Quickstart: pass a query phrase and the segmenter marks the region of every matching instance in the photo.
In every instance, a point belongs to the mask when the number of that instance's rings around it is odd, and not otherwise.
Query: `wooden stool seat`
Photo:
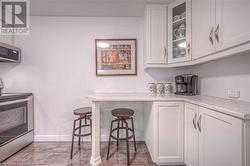
[[[74,113],[73,111],[74,115],[81,116],[83,116],[91,114],[91,113],[92,108],[90,107],[82,107],[84,108],[79,108],[75,110],[74,109]]]
[[[133,116],[134,112],[133,110],[126,108],[118,108],[111,111],[111,112],[114,117],[121,118],[128,118]]]

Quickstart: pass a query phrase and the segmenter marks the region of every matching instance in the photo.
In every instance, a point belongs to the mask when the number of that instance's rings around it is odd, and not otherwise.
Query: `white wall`
[[[215,96],[224,98],[228,98],[228,89],[236,90],[240,90],[240,96],[239,100],[250,101],[250,53],[244,53],[244,54],[233,56],[228,58],[210,62],[205,64],[193,66],[188,69],[189,73],[193,73],[197,74],[200,78],[200,90],[203,95]]]
[[[15,42],[23,51],[23,62],[19,65],[7,65],[1,66],[1,74],[4,78],[6,86],[5,91],[19,91],[23,92],[30,91],[34,93],[35,99],[35,133],[38,139],[65,139],[70,140],[70,136],[72,128],[73,119],[72,110],[81,106],[91,106],[86,97],[89,93],[106,91],[109,92],[128,92],[137,91],[141,92],[146,90],[146,83],[153,80],[149,74],[143,71],[143,63],[138,63],[138,76],[95,77],[95,64],[94,39],[99,38],[136,38],[138,43],[138,62],[142,62],[143,48],[143,19],[139,18],[102,18],[44,17],[33,17],[31,20],[31,26],[30,35],[26,36],[17,36]],[[167,77],[172,77],[163,72],[155,71],[151,71],[161,80]],[[141,137],[142,121],[143,120],[136,120],[137,132],[137,137]],[[139,114],[142,109],[142,103],[136,103],[131,105]],[[103,125],[105,135],[105,129],[111,125],[106,121]],[[110,116],[110,111],[105,113]],[[56,136],[61,134],[61,138]],[[109,117],[104,114],[103,117]]]
[[[227,97],[226,90],[229,88],[240,87],[241,93],[241,99],[249,101],[250,84],[249,55],[244,55],[234,58],[230,58],[192,67],[168,69],[158,69],[144,70],[142,62],[143,50],[143,18],[94,18],[66,17],[31,17],[30,35],[26,36],[16,36],[15,44],[23,49],[23,60],[21,64],[0,64],[0,75],[4,78],[6,86],[5,91],[33,92],[35,97],[35,132],[37,140],[70,140],[73,120],[72,110],[81,106],[91,106],[86,96],[94,91],[101,92],[105,91],[110,92],[141,92],[146,91],[147,82],[154,81],[173,80],[173,77],[178,74],[191,72],[198,73],[201,78],[201,93],[205,95],[209,95],[221,97]],[[138,76],[131,76],[99,77],[95,77],[95,63],[94,38],[136,38],[138,45]],[[118,105],[113,103],[109,105],[105,104],[102,108],[102,133],[105,139],[110,123],[110,109]],[[142,134],[142,111],[143,107],[142,103],[133,103],[129,105],[136,110],[137,117],[135,126],[138,139],[140,139]],[[117,103],[122,105],[128,103]]]

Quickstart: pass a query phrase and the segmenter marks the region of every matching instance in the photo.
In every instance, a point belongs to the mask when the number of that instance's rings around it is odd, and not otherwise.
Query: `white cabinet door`
[[[192,59],[197,59],[215,52],[215,40],[214,36],[215,26],[215,4],[215,0],[192,0]]]
[[[199,111],[199,107],[196,105],[185,103],[185,147],[184,160],[186,165],[189,166],[198,166],[198,156],[199,158],[198,150],[198,146],[199,140],[198,142],[199,133],[197,129],[197,121],[199,114],[198,109]]]
[[[169,52],[168,57],[168,63],[177,63],[181,62],[190,61],[191,59],[191,0],[176,0],[168,6],[168,15],[169,19],[168,22],[168,40],[169,38],[168,49]]]
[[[200,128],[199,141],[199,165],[202,166],[242,166],[243,164],[243,124],[242,120],[223,114],[201,107],[199,108],[200,115],[198,119],[198,128]]]
[[[217,51],[225,49],[250,41],[250,0],[216,0],[216,29],[217,27],[218,40],[216,45],[216,49]]]
[[[167,38],[167,6],[165,5],[150,5],[146,6],[146,18],[145,22],[146,28],[146,45],[145,49],[146,59],[146,65],[149,64],[157,65],[158,64],[167,64],[167,52],[166,48]]]
[[[183,162],[183,136],[184,138],[183,131],[183,113],[184,115],[183,108],[183,103],[181,102],[164,102],[162,103],[156,103],[155,106],[157,114],[156,118],[157,126],[157,134],[158,138],[157,140],[158,144],[156,147],[157,159],[157,163],[174,163]]]

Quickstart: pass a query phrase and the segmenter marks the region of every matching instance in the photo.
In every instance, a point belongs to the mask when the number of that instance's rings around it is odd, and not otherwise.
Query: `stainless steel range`
[[[16,94],[10,93],[0,95],[0,162],[1,162],[22,148],[29,144],[33,142],[34,138],[34,134],[33,129],[34,129],[33,106],[33,98],[32,94],[28,93]]]

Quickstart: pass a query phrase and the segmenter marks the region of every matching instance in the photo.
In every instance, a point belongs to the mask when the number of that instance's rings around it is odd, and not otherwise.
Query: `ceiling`
[[[144,12],[145,5],[148,3],[169,3],[174,0],[30,0],[30,15],[35,16],[73,16],[96,17],[138,17],[143,16]]]

